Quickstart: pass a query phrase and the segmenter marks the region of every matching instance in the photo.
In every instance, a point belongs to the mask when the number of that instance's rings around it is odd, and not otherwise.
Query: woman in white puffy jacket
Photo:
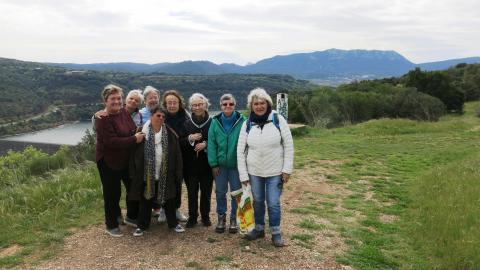
[[[252,188],[255,225],[255,229],[250,232],[244,237],[248,240],[253,240],[264,237],[265,217],[265,201],[268,207],[269,223],[273,245],[279,247],[284,245],[281,234],[281,211],[280,198],[284,184],[288,182],[293,169],[293,159],[294,153],[292,136],[286,120],[278,113],[272,109],[272,99],[264,89],[257,88],[252,90],[248,96],[248,106],[251,111],[249,118],[243,124],[240,132],[237,149],[238,168],[241,182],[245,185],[250,183]]]

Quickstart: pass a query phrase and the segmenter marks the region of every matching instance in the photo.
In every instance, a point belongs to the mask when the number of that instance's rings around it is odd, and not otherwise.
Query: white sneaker
[[[185,232],[185,230],[181,224],[177,224],[177,225],[174,229],[175,232],[177,233],[181,233]]]
[[[163,208],[160,208],[158,219],[158,222],[161,223],[166,222],[166,218],[165,211]]]
[[[177,209],[176,212],[176,219],[181,222],[185,222],[189,219],[181,213],[179,209]]]

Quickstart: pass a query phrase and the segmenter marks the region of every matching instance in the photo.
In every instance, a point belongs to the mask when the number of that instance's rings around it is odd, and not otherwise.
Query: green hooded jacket
[[[237,167],[237,144],[241,128],[244,121],[246,120],[243,114],[237,111],[237,118],[229,134],[226,133],[221,123],[220,117],[221,113],[213,117],[211,125],[209,129],[208,136],[207,151],[209,164],[212,168],[220,166],[232,169]]]

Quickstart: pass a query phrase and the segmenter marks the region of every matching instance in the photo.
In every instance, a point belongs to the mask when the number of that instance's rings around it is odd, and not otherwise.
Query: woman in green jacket
[[[215,231],[222,234],[225,231],[226,221],[227,201],[226,196],[229,184],[231,192],[242,188],[237,167],[237,143],[240,130],[245,118],[241,113],[235,110],[236,101],[232,94],[224,94],[220,99],[220,104],[222,112],[213,117],[211,125],[209,129],[208,136],[207,150],[209,163],[212,168],[213,175],[215,178],[218,221]],[[238,230],[236,219],[237,204],[235,199],[232,195],[231,204],[231,209],[229,231],[231,233],[236,233]]]

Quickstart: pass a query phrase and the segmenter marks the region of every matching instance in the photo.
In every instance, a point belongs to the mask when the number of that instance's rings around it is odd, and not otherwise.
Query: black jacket
[[[183,178],[183,170],[182,155],[177,135],[174,130],[167,126],[168,142],[168,154],[167,185],[165,200],[171,199],[176,196],[176,188]],[[132,180],[130,186],[130,190],[128,194],[128,198],[135,201],[139,200],[144,191],[144,150],[145,142],[138,143],[130,158],[129,167],[129,173]]]
[[[196,144],[208,141],[208,131],[211,123],[211,119],[207,112],[206,115],[202,120],[196,122],[192,119],[194,116],[189,117],[184,123],[185,135],[180,139],[181,143],[183,157],[184,173],[185,178],[194,178],[198,177],[202,178],[213,179],[211,168],[208,163],[207,148],[197,153],[194,149]],[[199,133],[199,131],[202,135],[202,139],[200,141],[196,141],[192,146],[188,141],[188,137],[190,134]]]

